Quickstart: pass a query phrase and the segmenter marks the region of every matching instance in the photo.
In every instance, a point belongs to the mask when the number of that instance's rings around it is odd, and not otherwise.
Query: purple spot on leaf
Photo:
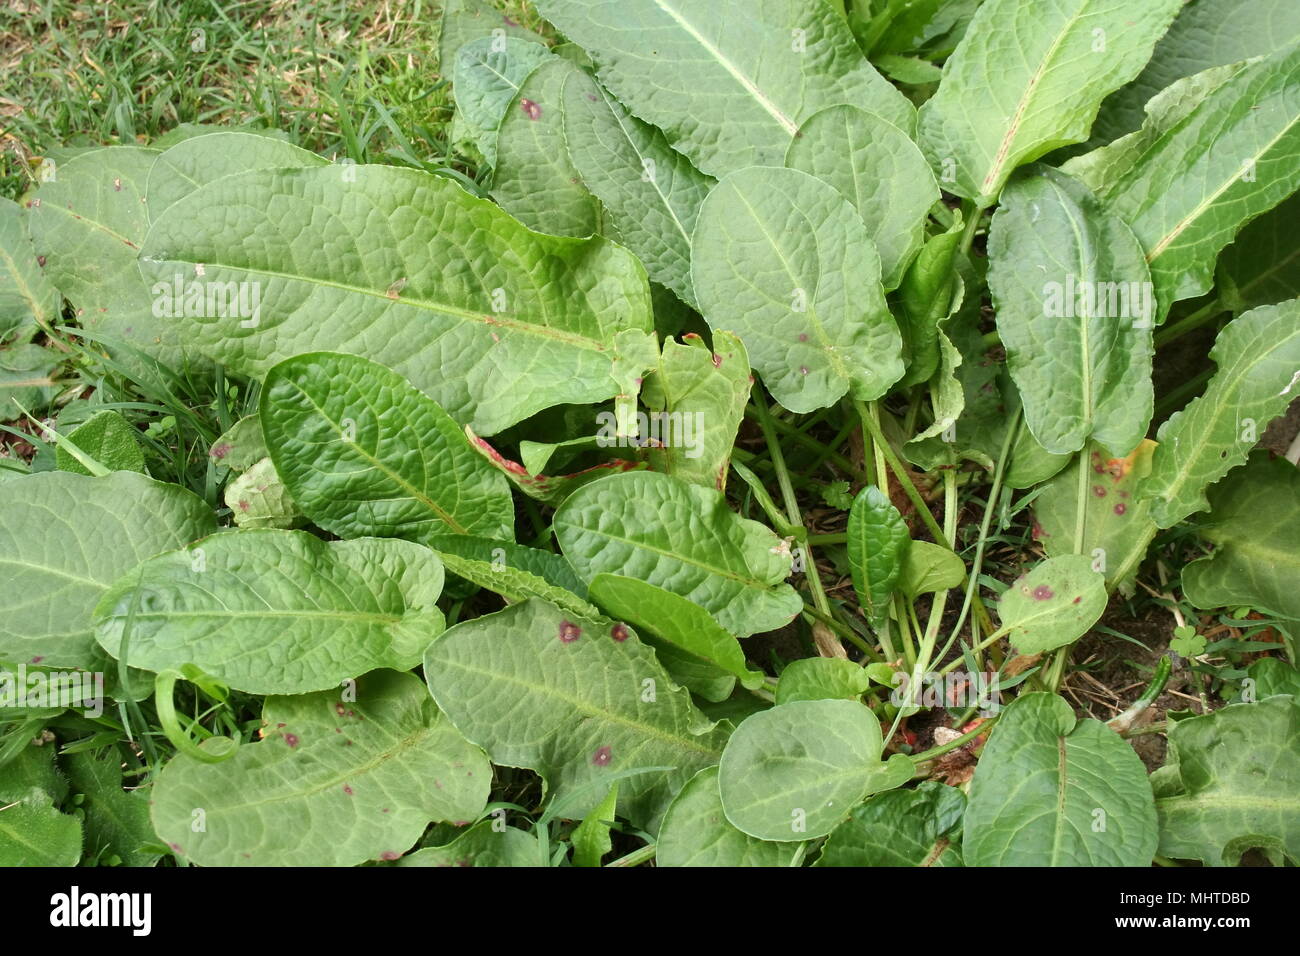
[[[1114,506],[1113,512],[1118,516],[1121,516],[1125,514],[1127,510],[1127,506],[1123,503],[1119,503]]]
[[[611,746],[603,746],[596,750],[592,757],[591,761],[592,765],[601,767],[608,766],[612,758],[611,750]]]
[[[531,121],[536,121],[541,118],[542,109],[539,104],[526,98],[520,99],[520,108],[529,119]]]
[[[1052,598],[1054,594],[1053,590],[1048,585],[1038,585],[1033,592],[1033,596],[1035,600],[1046,600]]]
[[[291,748],[295,748],[299,742],[299,738],[296,734],[290,733],[284,733],[284,739],[287,745]]]
[[[626,641],[629,635],[627,628],[621,623],[616,623],[611,629],[611,637],[617,642],[621,643]]]
[[[566,644],[574,642],[579,638],[581,631],[577,625],[567,620],[561,622],[559,630],[559,638],[561,642]]]

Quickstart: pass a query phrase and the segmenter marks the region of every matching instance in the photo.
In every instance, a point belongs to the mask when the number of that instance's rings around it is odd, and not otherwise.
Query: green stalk
[[[957,620],[940,656],[945,656],[959,635],[977,595],[979,575],[982,569],[982,564],[993,513],[1000,495],[1010,449],[1020,424],[1021,409],[1017,408],[1009,424],[995,467],[993,481],[982,518],[972,567],[967,579],[963,603]]]
[[[760,399],[754,406],[758,413],[757,418],[767,444],[790,524],[801,529],[805,528],[781,447],[777,439],[772,416],[765,403]],[[817,609],[828,618],[832,617],[829,603],[822,586],[812,550],[805,541],[802,545],[805,563],[805,577]]]
[[[1186,334],[1197,329],[1227,311],[1222,302],[1216,298],[1193,313],[1156,333],[1153,340],[1154,347],[1157,349],[1174,341]]]
[[[944,544],[943,533],[930,511],[928,505],[908,475],[905,467],[884,435],[873,411],[864,403],[858,400],[853,401],[865,429],[874,443],[876,451],[882,454],[889,468],[909,499],[937,543]]]
[[[828,451],[825,445],[785,422],[768,414],[767,419],[771,425],[784,436],[819,453]],[[836,452],[831,451],[824,457],[860,481],[865,480],[866,474],[846,458]],[[758,409],[759,399],[745,408],[745,415],[761,425],[764,419]]]

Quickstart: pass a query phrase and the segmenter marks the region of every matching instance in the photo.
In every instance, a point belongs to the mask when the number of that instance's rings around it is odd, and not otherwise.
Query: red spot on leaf
[[[38,255],[37,258],[38,266],[43,268],[46,264],[46,256],[42,255]]]
[[[284,733],[284,739],[287,745],[291,748],[295,748],[299,742],[299,738],[296,734],[290,733]]]
[[[611,630],[611,637],[617,642],[621,643],[627,640],[629,633],[625,625],[621,623],[616,623]]]
[[[1080,603],[1081,603],[1081,596],[1076,596],[1076,598],[1074,598],[1072,603],[1076,605]]]
[[[380,856],[380,859],[386,861],[391,861],[399,859],[400,854],[395,851],[388,850],[390,851],[383,851]]]
[[[1046,600],[1052,598],[1054,594],[1053,590],[1048,585],[1038,585],[1033,592],[1033,596],[1035,600]]]
[[[1093,486],[1092,490],[1094,495],[1099,498],[1105,497],[1107,493],[1103,486]]]
[[[581,630],[577,625],[566,619],[561,622],[559,629],[559,638],[561,642],[566,644],[576,642],[581,634]]]
[[[596,750],[591,759],[591,763],[595,766],[603,767],[608,766],[612,758],[611,749],[609,746],[603,746]]]
[[[520,101],[521,110],[527,115],[530,121],[537,121],[540,117],[542,113],[542,109],[539,104],[526,98],[522,98]]]
[[[712,363],[715,368],[720,368],[723,363],[722,357],[716,353],[712,353]]]
[[[1122,502],[1115,505],[1113,511],[1118,516],[1123,516],[1126,512],[1127,506]]]
[[[352,796],[354,792],[350,785],[344,784],[342,788],[344,793],[347,795]]]

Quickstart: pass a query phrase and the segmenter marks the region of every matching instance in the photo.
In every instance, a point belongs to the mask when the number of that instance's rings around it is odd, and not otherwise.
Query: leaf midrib
[[[1068,19],[1056,36],[1032,75],[1023,92],[1012,120],[1000,144],[998,152],[981,186],[981,194],[987,194],[992,186],[1001,176],[1001,172],[1011,147],[1020,130],[1024,115],[1053,58],[1064,39],[1082,17],[1087,0],[1081,0],[1077,9]]]
[[[369,462],[374,469],[391,480],[401,488],[407,491],[412,499],[424,505],[457,534],[468,534],[469,530],[458,522],[430,497],[405,480],[401,475],[389,468],[355,442],[348,442],[355,451],[358,456]],[[340,440],[347,441],[342,428],[297,382],[287,381],[288,385],[296,390],[307,401],[338,436]]]
[[[664,0],[653,0],[656,6],[675,21],[679,26],[721,66],[729,73],[749,96],[763,108],[782,128],[791,138],[798,133],[798,124],[781,110],[758,86],[752,79],[748,76],[717,47],[711,43],[677,10]]]
[[[471,674],[515,685],[540,695],[557,699],[571,706],[573,710],[584,717],[603,720],[713,758],[721,758],[721,751],[704,746],[689,739],[617,713],[592,706],[582,699],[562,693],[552,685],[532,682],[517,676],[499,671],[481,668],[461,660],[443,660],[439,662],[443,667],[455,667]]]
[[[203,266],[223,269],[276,279],[312,284],[352,294],[383,300],[388,303],[406,305],[426,311],[493,328],[503,328],[540,337],[590,351],[605,352],[609,348],[597,340],[545,325],[540,325],[506,317],[505,313],[491,315],[444,303],[412,298],[400,295],[392,297],[385,292],[320,277],[294,274],[267,268],[208,261]]]

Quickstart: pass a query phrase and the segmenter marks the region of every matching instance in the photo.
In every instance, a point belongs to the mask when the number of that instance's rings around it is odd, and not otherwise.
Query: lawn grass
[[[248,125],[282,130],[295,144],[327,156],[432,169],[450,167],[466,173],[465,161],[452,153],[445,130],[452,113],[449,87],[438,68],[440,3],[435,0],[325,0],[308,4],[282,0],[178,0],[116,0],[110,3],[69,0],[12,0],[0,10],[0,195],[16,198],[34,181],[33,162],[57,147],[146,143],[183,124]],[[537,19],[521,0],[499,4],[508,13],[531,23]]]

